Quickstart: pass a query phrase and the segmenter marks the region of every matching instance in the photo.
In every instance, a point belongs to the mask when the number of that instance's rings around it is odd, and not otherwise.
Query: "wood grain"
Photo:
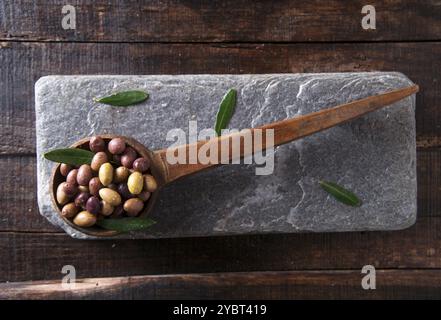
[[[441,217],[427,217],[419,219],[415,226],[405,230],[388,232],[369,232],[310,234],[282,234],[195,238],[144,240],[124,240],[90,241],[72,239],[65,234],[0,232],[0,282],[34,280],[60,279],[61,268],[65,265],[75,265],[78,278],[143,275],[141,274],[154,274],[259,271],[308,270],[361,269],[363,265],[371,264],[380,269],[398,268],[403,269],[441,269]]]
[[[317,271],[261,272],[232,273],[169,275],[102,278],[77,279],[75,290],[62,288],[60,280],[40,282],[24,282],[0,284],[0,299],[154,299],[386,299],[390,298],[399,299],[441,299],[441,270],[376,270],[376,290],[362,290],[361,281],[364,276],[359,270]]]
[[[236,42],[285,42],[336,41],[370,41],[439,40],[441,32],[441,8],[436,0],[426,1],[411,0],[403,1],[351,1],[337,0],[321,1],[317,0],[249,1],[244,0],[202,1],[193,0],[139,1],[135,3],[122,0],[72,1],[68,2],[76,8],[76,30],[65,30],[60,26],[63,15],[61,11],[64,2],[23,0],[19,2],[15,1],[3,1],[0,6],[0,39],[26,41],[61,41],[164,42],[219,42],[223,41]],[[377,13],[376,30],[365,30],[361,27],[362,7],[367,4],[374,5]]]
[[[418,141],[422,141],[422,146],[435,137],[441,136],[441,127],[437,125],[441,120],[441,109],[439,96],[441,92],[441,81],[438,80],[441,73],[441,43],[404,43],[376,44],[374,48],[369,44],[346,44],[236,45],[186,44],[167,45],[151,44],[127,44],[41,43],[15,43],[9,42],[0,49],[0,85],[3,89],[4,94],[0,95],[0,133],[2,137],[0,144],[0,154],[35,153],[34,104],[34,83],[39,77],[50,74],[157,74],[200,73],[258,73],[360,71],[387,70],[401,71],[407,75],[416,83],[420,85],[421,90],[417,97],[417,109],[416,113]]]

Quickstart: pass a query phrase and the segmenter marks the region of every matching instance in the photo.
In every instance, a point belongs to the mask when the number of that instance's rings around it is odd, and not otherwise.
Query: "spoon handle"
[[[167,159],[167,149],[158,150],[154,152],[155,156],[160,157],[160,161],[164,164],[164,170],[166,174],[165,184],[177,179],[229,161],[248,156],[275,146],[281,145],[349,121],[391,104],[416,93],[419,89],[417,85],[408,87],[365,98],[312,113],[271,123],[254,129],[248,129],[248,140],[243,133],[234,133],[207,140],[180,146],[173,148],[175,154],[185,154],[185,158],[179,163],[171,164]],[[209,156],[211,150],[220,150],[212,157],[217,161],[201,161],[197,157],[199,151]],[[265,140],[268,128],[273,130],[274,143]],[[239,147],[233,151],[234,144]],[[192,159],[191,154],[197,156]]]

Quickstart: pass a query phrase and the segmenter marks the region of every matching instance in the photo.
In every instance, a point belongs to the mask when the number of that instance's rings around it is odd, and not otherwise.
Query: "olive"
[[[101,201],[101,213],[102,215],[107,216],[111,215],[114,210],[113,206],[112,206],[106,202],[105,201]]]
[[[77,179],[78,184],[87,186],[92,177],[92,170],[90,166],[86,164],[82,164],[78,170]]]
[[[108,150],[113,154],[119,154],[123,153],[126,148],[126,146],[125,141],[121,138],[115,138],[111,140],[108,145]]]
[[[155,179],[152,175],[148,174],[147,174],[143,176],[144,178],[144,189],[147,191],[152,192],[156,191],[157,187],[157,183]]]
[[[99,194],[102,200],[115,207],[121,204],[121,196],[115,191],[109,188],[103,188],[99,190]]]
[[[127,215],[133,217],[137,216],[139,213],[143,208],[144,204],[142,200],[138,198],[133,198],[125,201],[123,208]]]
[[[87,200],[86,205],[86,210],[91,213],[97,215],[101,212],[101,204],[99,198],[95,196],[92,196]]]
[[[105,186],[107,186],[112,183],[113,177],[113,171],[114,171],[113,167],[109,162],[102,164],[99,169],[99,173],[98,174],[100,182]]]
[[[117,206],[114,209],[113,213],[111,214],[111,218],[122,218],[124,215],[123,205],[121,204]]]
[[[112,156],[113,160],[114,163],[119,166],[120,164],[121,166],[121,156],[123,155],[119,154],[116,154]]]
[[[73,202],[72,202],[63,206],[61,213],[63,217],[68,218],[72,218],[78,213],[79,209]]]
[[[137,154],[135,150],[133,148],[129,147],[127,147],[121,157],[121,164],[129,169],[132,168],[133,163],[136,159],[137,158]]]
[[[133,169],[142,173],[148,170],[150,166],[150,161],[146,158],[137,158],[133,163]]]
[[[75,184],[66,182],[66,183],[63,184],[63,188],[62,189],[65,194],[69,197],[71,197],[75,195],[78,191],[78,187],[76,183]]]
[[[123,166],[119,167],[115,170],[114,180],[117,184],[118,183],[126,182],[130,173],[129,169]]]
[[[129,190],[132,194],[136,195],[141,193],[143,189],[143,176],[138,172],[134,172],[129,176],[127,184]]]
[[[150,198],[151,194],[149,191],[143,190],[145,191],[143,191],[138,195],[138,199],[139,198],[143,201],[145,202],[146,201]]]
[[[91,166],[92,170],[97,171],[98,171],[103,164],[108,162],[108,157],[106,153],[101,151],[101,152],[96,153],[93,157],[91,162]]]
[[[91,151],[96,153],[99,152],[105,151],[105,142],[102,138],[98,136],[95,136],[91,138],[89,142],[89,148]]]
[[[90,198],[90,194],[85,192],[82,192],[75,197],[75,201],[74,201],[76,206],[85,209],[86,207],[87,200]]]
[[[108,185],[107,188],[109,188],[115,191],[117,191],[118,187],[118,185],[114,183],[112,183]]]
[[[69,200],[69,198],[67,195],[63,190],[66,183],[67,182],[63,182],[59,184],[57,188],[56,195],[57,202],[61,205],[62,205],[66,204]]]
[[[72,166],[67,164],[62,163],[60,166],[60,172],[62,176],[67,176],[72,169]]]
[[[118,193],[123,197],[121,198],[128,199],[133,197],[133,196],[130,192],[126,183],[122,183],[118,185],[118,190],[117,188]]]
[[[78,184],[77,183],[77,179],[78,169],[74,169],[72,170],[71,170],[67,176],[66,181],[68,183]]]
[[[83,192],[90,193],[89,191],[89,187],[87,186],[78,186],[78,188],[79,192]]]
[[[74,224],[75,224],[81,227],[89,227],[93,226],[96,222],[97,219],[96,216],[87,211],[81,211],[81,212],[77,214],[75,218],[73,220]]]
[[[100,181],[98,177],[93,177],[89,182],[89,191],[92,195],[96,196],[99,194],[99,190],[104,187],[103,186]]]

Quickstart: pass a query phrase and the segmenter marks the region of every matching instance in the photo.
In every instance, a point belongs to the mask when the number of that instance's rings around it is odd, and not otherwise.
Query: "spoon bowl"
[[[152,193],[143,209],[138,216],[141,217],[145,217],[149,215],[157,199],[161,188],[164,184],[164,168],[161,159],[156,156],[154,152],[151,151],[142,144],[132,138],[123,136],[109,134],[99,135],[107,144],[112,138],[122,138],[128,146],[132,147],[141,157],[148,158],[151,164],[150,170],[158,185],[157,190]],[[71,227],[88,235],[98,237],[106,237],[118,235],[119,232],[110,230],[106,230],[96,226],[85,228],[80,227],[76,225],[70,220],[62,216],[62,207],[56,200],[56,193],[58,185],[66,179],[61,175],[60,168],[61,164],[57,164],[54,169],[51,176],[50,185],[51,198],[53,206],[61,218]],[[70,148],[77,148],[89,150],[89,143],[91,136],[80,140],[71,145]]]

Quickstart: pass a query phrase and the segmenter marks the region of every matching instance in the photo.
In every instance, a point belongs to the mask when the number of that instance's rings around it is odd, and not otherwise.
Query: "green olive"
[[[129,191],[133,194],[136,195],[141,193],[143,189],[143,177],[141,173],[137,172],[133,172],[129,177],[127,183]]]
[[[99,174],[98,174],[100,182],[105,186],[109,186],[112,183],[113,179],[114,171],[113,167],[109,162],[102,164],[100,168],[99,169]]]
[[[115,191],[109,188],[104,188],[99,190],[99,194],[102,200],[103,200],[109,204],[114,207],[120,205],[122,200],[120,194]]]
[[[87,211],[81,211],[81,212],[77,214],[73,220],[74,224],[81,227],[89,227],[93,226],[96,222],[97,219],[96,216]]]

